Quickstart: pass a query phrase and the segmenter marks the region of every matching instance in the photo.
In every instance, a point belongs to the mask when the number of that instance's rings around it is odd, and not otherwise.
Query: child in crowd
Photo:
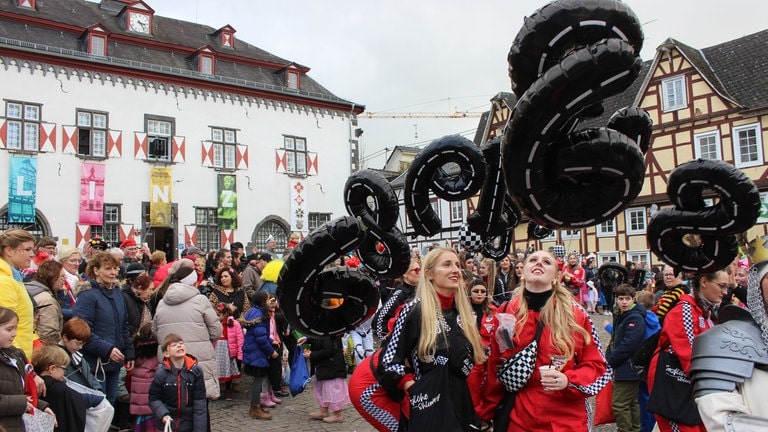
[[[269,395],[269,388],[268,375],[270,359],[280,358],[270,340],[269,311],[267,303],[269,294],[265,291],[256,291],[248,293],[251,307],[244,315],[244,325],[247,329],[243,347],[243,366],[244,372],[254,377],[251,389],[251,404],[249,412],[250,417],[262,420],[271,420],[272,416],[265,408],[274,405]]]
[[[26,412],[31,412],[35,406],[28,398],[24,391],[29,391],[27,375],[31,372],[24,352],[12,345],[17,333],[18,316],[13,310],[0,306],[0,401],[2,408],[0,412],[0,428],[7,428],[13,430],[23,430],[23,424],[22,415]],[[54,414],[46,402],[40,401],[37,407],[52,415]]]
[[[86,420],[86,411],[89,406],[96,406],[104,400],[104,396],[98,397],[94,395],[89,395],[87,403],[85,396],[68,387],[64,382],[64,374],[69,362],[69,356],[64,350],[54,346],[43,346],[34,352],[32,362],[36,373],[42,377],[45,383],[46,389],[45,395],[41,395],[41,399],[47,401],[52,409],[56,412],[57,430],[65,432],[81,432],[85,430]]]
[[[275,350],[279,354],[278,358],[269,358],[269,369],[268,376],[270,388],[269,393],[269,398],[272,403],[277,404],[282,403],[281,397],[287,396],[282,390],[282,355],[284,351],[283,339],[284,335],[288,334],[288,324],[283,314],[280,310],[278,301],[274,294],[270,294],[268,298],[268,302],[270,334],[270,340]]]
[[[589,292],[587,306],[587,312],[591,314],[597,313],[596,308],[598,303],[599,297],[598,291],[593,282],[589,281],[586,285],[588,288]]]
[[[661,325],[657,316],[651,309],[655,303],[655,298],[652,291],[641,291],[636,294],[636,301],[646,309],[645,322],[646,324],[645,339],[653,335],[661,330]],[[656,421],[654,414],[646,410],[647,405],[650,397],[648,389],[647,379],[642,379],[639,386],[638,397],[640,412],[640,432],[651,432],[654,428]]]
[[[242,328],[239,322],[232,316],[230,308],[224,303],[220,303],[216,305],[217,313],[222,325],[222,336],[216,341],[215,348],[218,371],[219,382],[223,385],[222,394],[224,400],[232,400],[233,387],[233,381],[242,377],[237,363],[242,362],[242,351],[244,336]]]
[[[343,421],[342,412],[343,406],[350,403],[348,387],[346,379],[347,373],[344,357],[344,351],[340,336],[335,336],[330,338],[316,339],[308,339],[312,349],[304,349],[304,357],[310,359],[311,365],[311,373],[314,377],[313,387],[315,396],[320,407],[319,411],[309,414],[312,419],[321,420],[326,423],[339,423]]]
[[[172,431],[185,432],[205,432],[209,429],[206,393],[203,374],[194,357],[187,354],[183,339],[177,334],[171,333],[164,338],[161,345],[164,359],[159,367],[149,390],[149,404],[158,422],[158,427],[162,429],[165,424],[170,423]]]
[[[94,376],[87,361],[83,361],[83,354],[79,351],[91,336],[90,328],[85,321],[77,317],[73,317],[64,323],[60,344],[58,346],[64,350],[69,357],[69,364],[64,372],[67,384],[83,396],[87,401],[95,395],[103,399],[100,403],[92,406],[86,411],[86,430],[106,432],[109,428],[115,411],[112,405],[104,399],[101,385]]]
[[[640,378],[631,365],[629,360],[643,342],[645,335],[645,319],[646,311],[643,306],[635,303],[635,290],[630,284],[621,284],[614,289],[619,313],[615,315],[612,337],[605,356],[608,363],[614,370],[614,387],[612,397],[612,406],[619,431],[632,431],[639,430],[640,418],[638,399],[638,393]]]
[[[149,390],[159,365],[157,354],[158,344],[156,339],[152,332],[152,323],[148,322],[140,326],[133,340],[136,357],[134,367],[131,372],[130,405],[130,413],[134,418],[134,432],[157,432],[156,419],[152,410],[149,405]]]

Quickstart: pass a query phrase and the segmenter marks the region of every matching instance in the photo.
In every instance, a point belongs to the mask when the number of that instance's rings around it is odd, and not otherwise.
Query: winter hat
[[[132,238],[130,237],[126,239],[120,244],[120,249],[123,249],[129,247],[136,247],[137,245],[136,241]]]
[[[126,269],[125,276],[130,279],[132,279],[136,277],[142,273],[146,272],[146,268],[140,263],[131,263],[133,264],[128,265]]]
[[[173,263],[169,271],[170,278],[170,282],[177,282],[181,281],[188,276],[194,272],[194,262],[186,258],[182,258]]]

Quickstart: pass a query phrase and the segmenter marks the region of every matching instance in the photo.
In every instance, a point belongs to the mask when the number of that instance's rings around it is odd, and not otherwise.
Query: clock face
[[[130,18],[130,30],[137,32],[144,33],[149,33],[149,17],[146,15],[138,13],[131,13]]]

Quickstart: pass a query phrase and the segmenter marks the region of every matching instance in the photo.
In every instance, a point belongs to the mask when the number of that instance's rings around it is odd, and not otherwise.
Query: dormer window
[[[208,46],[204,46],[200,48],[188,58],[199,73],[207,75],[215,75],[215,52]]]
[[[105,28],[98,24],[94,24],[86,29],[82,37],[84,50],[90,55],[98,57],[105,57],[108,55],[107,50],[108,33]]]
[[[107,48],[106,38],[104,35],[90,34],[89,37],[89,53],[94,56],[104,57],[107,55],[106,46]]]
[[[35,9],[36,7],[36,0],[18,0],[18,6],[31,9]]]
[[[218,41],[220,47],[225,48],[233,49],[235,42],[235,34],[236,30],[232,27],[230,25],[226,25],[218,30],[212,34],[214,40]]]
[[[199,72],[203,74],[212,75],[214,74],[214,60],[213,56],[207,55],[202,55],[201,53],[199,60]]]
[[[286,73],[286,86],[290,89],[298,90],[299,88],[299,74],[297,71],[293,70],[287,70]]]

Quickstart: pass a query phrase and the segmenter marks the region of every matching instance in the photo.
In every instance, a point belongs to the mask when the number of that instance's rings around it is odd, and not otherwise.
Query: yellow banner
[[[150,173],[150,224],[153,226],[164,226],[171,227],[172,191],[172,176],[171,169],[167,168],[151,168]]]

